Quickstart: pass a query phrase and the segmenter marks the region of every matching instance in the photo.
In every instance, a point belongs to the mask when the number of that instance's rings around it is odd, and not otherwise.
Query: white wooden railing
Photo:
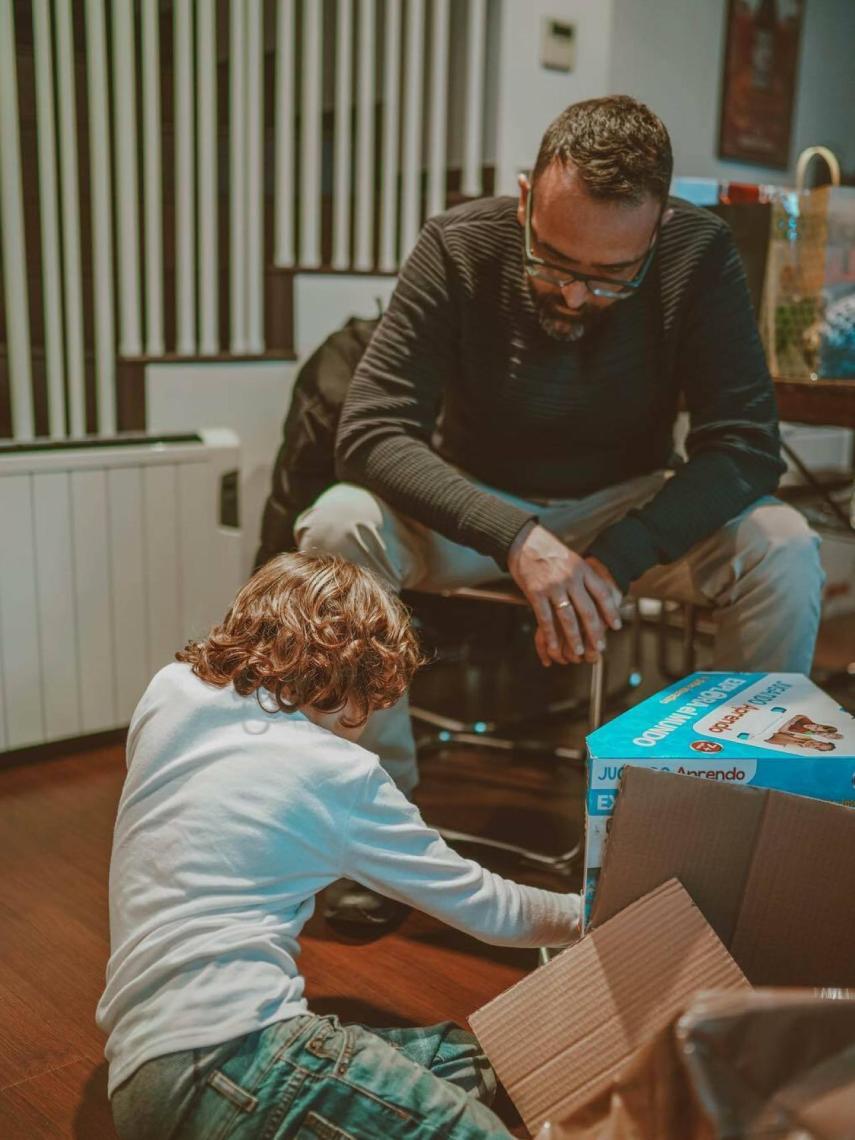
[[[31,0],[32,29],[14,26],[28,6],[0,0],[0,225],[5,341],[0,348],[8,378],[8,415],[14,440],[31,440],[38,432],[32,365],[43,358],[42,433],[58,439],[86,434],[87,382],[93,384],[98,436],[116,433],[116,366],[126,360],[264,354],[265,279],[271,269],[393,273],[412,247],[425,216],[445,209],[448,168],[459,165],[461,190],[472,197],[482,193],[487,92],[485,58],[489,0],[266,0],[246,0],[172,0],[171,9],[157,0],[81,0],[84,24],[74,23],[72,0]],[[23,157],[16,52],[32,50],[37,141],[38,235],[25,230]],[[44,343],[32,344],[27,278],[39,274]],[[160,71],[166,58],[172,70],[173,136],[164,133]],[[86,122],[77,122],[74,67],[85,56]],[[465,41],[465,76],[454,81],[450,49]],[[275,106],[264,107],[264,65],[275,69]],[[174,311],[167,312],[166,263],[174,264]],[[218,101],[228,99],[228,136],[218,131]],[[165,208],[174,220],[174,250],[165,249]],[[221,327],[220,287],[228,292],[228,329]],[[228,217],[227,249],[220,249],[220,212]],[[228,139],[229,163],[225,188],[220,152]],[[227,84],[218,82],[218,62],[226,64]],[[91,233],[91,250],[82,250],[83,233]],[[42,258],[34,270],[32,257],[39,244]],[[82,153],[88,153],[88,172],[79,168]]]

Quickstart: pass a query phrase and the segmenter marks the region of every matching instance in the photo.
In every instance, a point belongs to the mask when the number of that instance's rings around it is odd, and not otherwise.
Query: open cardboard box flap
[[[683,1010],[697,990],[750,988],[745,978],[679,882],[673,879],[661,885],[472,1015],[469,1022],[528,1128],[534,1133],[546,1120],[560,1122],[610,1088],[624,1066]]]
[[[666,879],[677,877],[753,985],[855,987],[855,811],[844,806],[798,796],[627,766],[622,778],[591,918],[592,930],[605,923]]]

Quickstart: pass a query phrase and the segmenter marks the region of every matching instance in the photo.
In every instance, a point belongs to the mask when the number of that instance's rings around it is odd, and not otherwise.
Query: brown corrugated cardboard
[[[470,1023],[528,1128],[534,1131],[547,1120],[561,1121],[608,1090],[622,1069],[654,1035],[669,1023],[700,988],[743,989],[748,983],[681,885],[673,880],[662,885],[471,1016]]]
[[[591,924],[595,928],[666,880],[677,876],[753,985],[855,987],[855,810],[817,800],[750,787],[738,787],[669,773],[626,767],[611,826]]]
[[[546,1124],[537,1135],[537,1140],[717,1140],[709,1119],[691,1087],[675,1036],[673,1021],[636,1051],[615,1076],[607,1090],[557,1124]]]

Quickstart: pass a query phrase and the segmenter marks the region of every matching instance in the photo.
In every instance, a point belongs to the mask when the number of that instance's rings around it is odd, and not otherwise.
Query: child
[[[217,1137],[489,1137],[509,1135],[488,1107],[496,1080],[474,1037],[448,1023],[429,1029],[370,1030],[309,1012],[297,963],[300,930],[313,913],[315,895],[344,874],[490,943],[521,946],[569,943],[577,934],[579,898],[516,885],[454,853],[391,782],[376,758],[355,743],[369,713],[400,698],[421,661],[401,603],[365,570],[332,556],[288,554],[273,559],[243,587],[222,624],[155,675],[133,715],[128,738],[128,771],[118,810],[110,875],[111,956],[97,1022],[108,1034],[109,1092],[121,1140]]]

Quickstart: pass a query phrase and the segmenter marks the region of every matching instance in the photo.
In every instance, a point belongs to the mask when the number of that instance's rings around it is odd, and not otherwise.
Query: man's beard
[[[575,342],[582,338],[586,331],[586,323],[584,319],[570,319],[562,315],[552,315],[547,308],[537,305],[536,310],[539,323],[544,332],[553,339],[566,342]]]
[[[539,324],[545,333],[553,339],[569,343],[579,341],[597,322],[603,313],[587,305],[576,311],[574,317],[568,317],[565,309],[553,296],[540,294],[529,284],[530,293]]]

